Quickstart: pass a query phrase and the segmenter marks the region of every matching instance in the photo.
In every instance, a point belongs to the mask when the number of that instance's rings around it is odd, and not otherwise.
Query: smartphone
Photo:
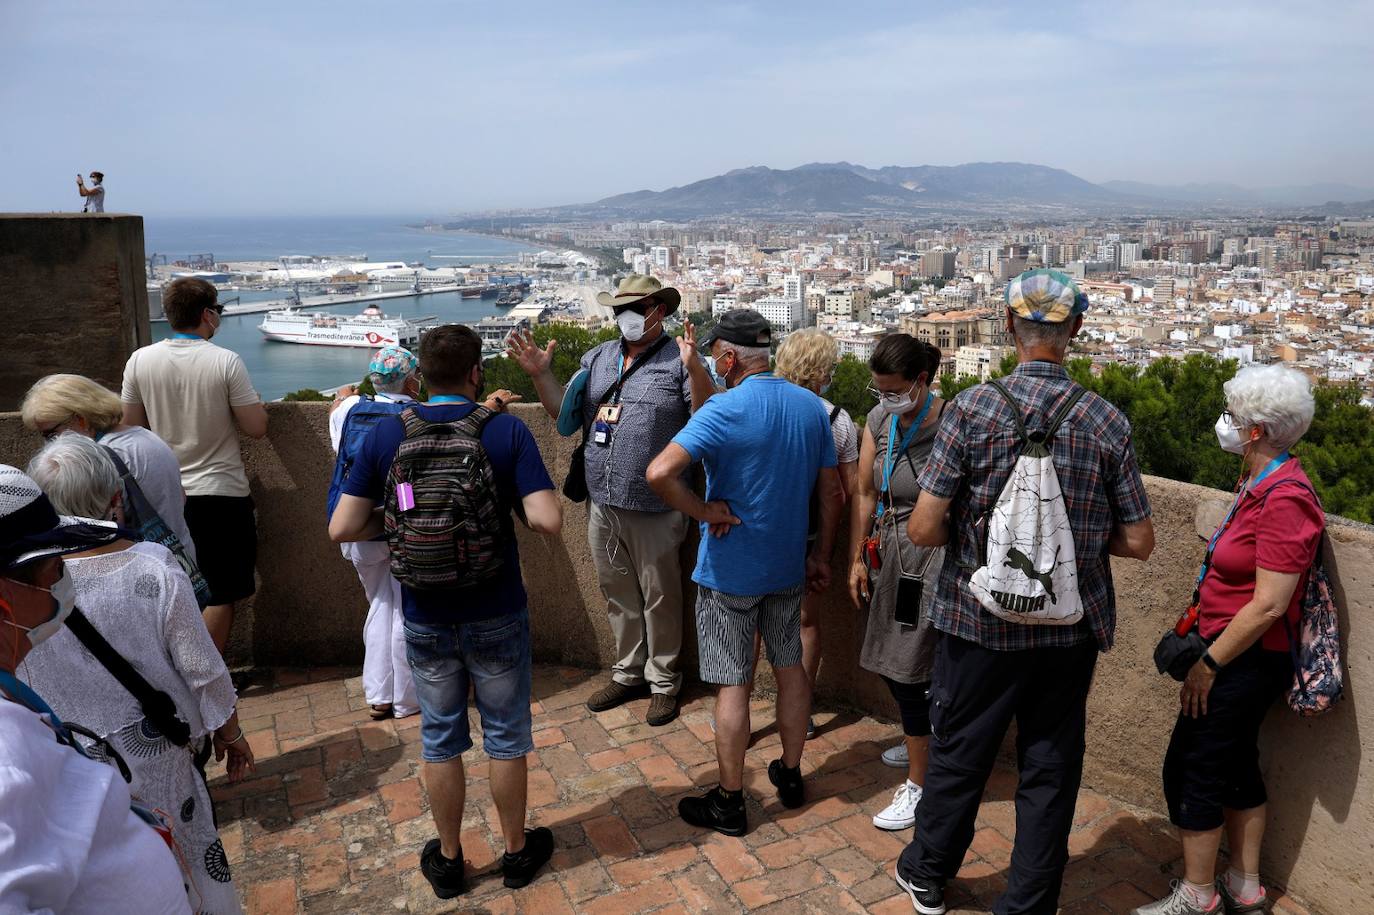
[[[901,625],[915,627],[919,619],[920,607],[923,594],[924,581],[920,576],[902,574],[899,578],[897,587],[896,604],[894,612],[894,620]]]

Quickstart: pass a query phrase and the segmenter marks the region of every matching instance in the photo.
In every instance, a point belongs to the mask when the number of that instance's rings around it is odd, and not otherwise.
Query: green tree
[[[953,372],[945,372],[938,378],[938,389],[940,397],[948,402],[963,391],[980,384],[978,377],[966,375],[957,377]]]
[[[844,355],[836,366],[832,379],[831,387],[825,396],[833,403],[847,411],[856,424],[863,425],[869,412],[876,404],[876,400],[867,390],[871,377],[867,364],[852,355]]]

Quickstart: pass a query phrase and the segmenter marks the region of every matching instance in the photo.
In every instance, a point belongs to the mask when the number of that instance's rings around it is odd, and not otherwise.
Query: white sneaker
[[[894,794],[893,800],[887,808],[873,817],[875,827],[885,830],[902,830],[914,827],[916,810],[923,793],[922,788],[913,784],[909,780],[905,780]]]
[[[904,769],[908,768],[909,762],[909,752],[905,739],[903,741],[883,752],[881,758],[882,762],[890,767]]]

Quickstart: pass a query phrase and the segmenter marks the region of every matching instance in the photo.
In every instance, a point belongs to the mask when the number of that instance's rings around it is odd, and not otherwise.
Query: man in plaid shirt
[[[1146,560],[1154,547],[1151,515],[1125,417],[1106,400],[1087,392],[1070,411],[1049,445],[1073,533],[1083,620],[1073,625],[1029,625],[1005,621],[987,612],[967,586],[983,548],[984,521],[1010,476],[1022,448],[1009,403],[988,384],[960,393],[945,412],[932,453],[919,479],[922,492],[907,527],[911,541],[922,546],[949,545],[930,614],[939,633],[931,698],[932,737],[929,768],[913,842],[902,852],[896,878],[922,915],[944,913],[943,885],[956,875],[971,842],[983,789],[1010,722],[1016,720],[1020,781],[1017,794],[1017,829],[1007,889],[993,910],[1000,915],[1056,912],[1082,768],[1087,697],[1098,653],[1114,643],[1115,610],[1109,554]],[[1043,430],[1077,387],[1062,367],[1069,342],[1081,327],[1088,300],[1066,275],[1034,269],[1013,280],[1007,290],[1007,324],[1015,339],[1020,365],[1003,383],[1020,409],[1027,431]]]

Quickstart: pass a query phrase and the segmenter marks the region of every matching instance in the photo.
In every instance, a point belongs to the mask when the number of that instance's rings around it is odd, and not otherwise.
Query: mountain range
[[[1012,206],[1066,208],[1091,211],[1220,208],[1312,208],[1327,204],[1349,204],[1374,198],[1374,190],[1330,183],[1252,190],[1228,184],[1153,185],[1123,180],[1094,184],[1061,169],[1026,163],[984,162],[950,166],[888,166],[875,169],[846,162],[806,164],[786,171],[757,165],[661,191],[640,190],[565,209],[681,217],[733,214],[844,214],[887,213],[929,209],[949,210]]]

